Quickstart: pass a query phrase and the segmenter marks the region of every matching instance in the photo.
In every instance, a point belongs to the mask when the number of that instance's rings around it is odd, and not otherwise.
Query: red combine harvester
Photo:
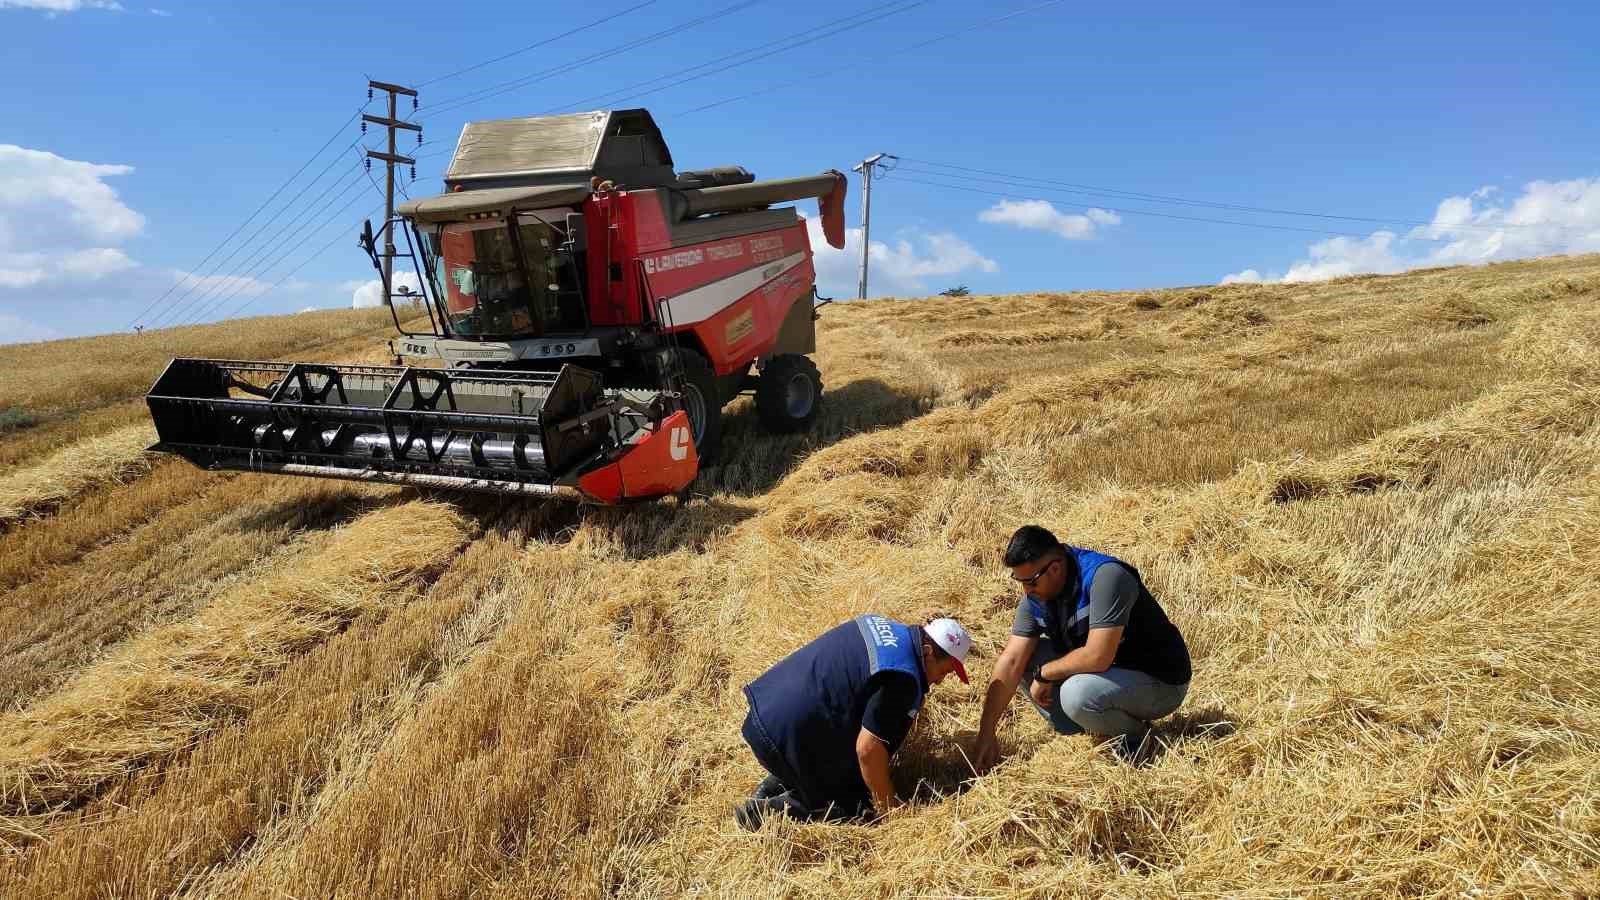
[[[385,226],[419,272],[420,294],[397,293],[386,275],[379,234],[367,223],[360,237],[392,301],[418,300],[429,328],[408,331],[396,311],[396,361],[415,365],[374,366],[174,358],[146,397],[161,440],[153,449],[179,454],[199,466],[539,496],[563,495],[605,504],[681,493],[718,448],[723,404],[751,389],[762,425],[773,431],[802,431],[815,419],[821,398],[821,377],[807,355],[815,351],[815,275],[806,225],[795,209],[774,204],[816,197],[827,242],[843,247],[845,177],[838,173],[761,182],[740,167],[675,173],[668,149],[648,111],[636,109],[470,123],[464,128],[440,196],[407,202]]]

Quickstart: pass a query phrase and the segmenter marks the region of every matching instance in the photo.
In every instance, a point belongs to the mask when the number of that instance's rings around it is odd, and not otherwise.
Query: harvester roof
[[[454,156],[444,178],[448,188],[475,188],[587,183],[592,175],[637,187],[663,186],[674,182],[673,161],[658,127],[645,109],[630,109],[470,122],[464,126]]]

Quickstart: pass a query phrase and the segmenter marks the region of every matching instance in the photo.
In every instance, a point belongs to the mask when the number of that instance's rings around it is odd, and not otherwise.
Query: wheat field
[[[332,313],[0,349],[0,406],[25,426],[0,431],[0,897],[545,897],[1598,896],[1600,887],[1600,256],[1585,256],[1282,285],[894,300],[826,306],[818,335],[827,406],[812,435],[765,436],[746,399],[730,407],[722,464],[704,471],[691,500],[617,510],[199,470],[145,454],[140,396],[170,354],[370,361],[386,357],[387,322],[370,313]],[[1056,738],[1019,702],[1001,726],[1006,762],[979,779],[966,763],[989,667],[1006,638],[1015,597],[998,556],[1011,531],[1029,521],[1134,562],[1190,643],[1196,676],[1184,707],[1157,727],[1162,750],[1148,768],[1127,768],[1087,736]],[[974,686],[940,685],[893,770],[910,807],[874,824],[734,826],[731,811],[763,774],[739,738],[745,682],[827,627],[869,610],[912,621],[953,614],[975,633]]]

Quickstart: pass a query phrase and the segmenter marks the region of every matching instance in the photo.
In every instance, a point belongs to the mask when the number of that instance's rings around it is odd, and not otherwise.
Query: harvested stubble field
[[[813,436],[764,437],[745,401],[732,408],[724,464],[703,474],[696,500],[617,512],[199,471],[117,447],[164,355],[126,356],[129,336],[3,351],[0,404],[41,412],[41,423],[1,434],[0,575],[0,891],[5,897],[862,896],[1595,896],[1600,888],[1600,257],[1579,257],[1293,285],[891,301],[827,307],[819,343],[829,407]],[[977,722],[982,687],[940,686],[895,771],[912,807],[875,826],[774,826],[746,835],[728,813],[761,774],[738,738],[744,682],[825,627],[868,609],[910,620],[955,614],[976,632],[978,681],[1005,640],[1013,599],[997,549],[1025,521],[1135,561],[1189,640],[1198,674],[1184,708],[1158,729],[1165,749],[1148,769],[1124,768],[1086,737],[1050,739],[1033,713],[1015,708],[1001,731],[1008,761],[976,780],[962,757]],[[289,338],[260,322],[218,350],[226,326],[189,336],[208,355],[382,358],[381,321],[334,316]],[[70,375],[75,359],[109,362],[80,389]]]

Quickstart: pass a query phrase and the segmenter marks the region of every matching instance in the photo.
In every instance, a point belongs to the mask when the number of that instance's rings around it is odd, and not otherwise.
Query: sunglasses
[[[1016,581],[1023,585],[1026,589],[1032,589],[1042,577],[1050,571],[1057,563],[1062,561],[1059,559],[1053,559],[1033,576],[1026,578],[1018,578],[1013,576],[1012,580]]]

